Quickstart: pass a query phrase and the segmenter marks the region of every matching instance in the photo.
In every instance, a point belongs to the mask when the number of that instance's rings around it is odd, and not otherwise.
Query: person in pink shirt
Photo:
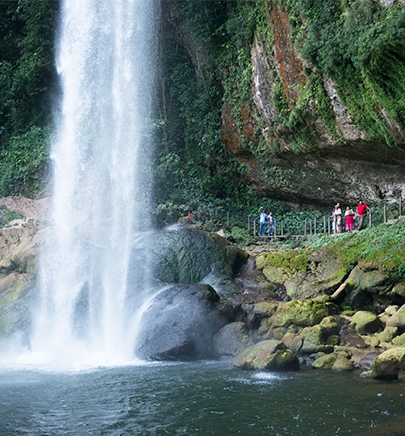
[[[351,232],[354,230],[354,222],[355,214],[353,210],[348,206],[347,207],[345,213],[345,227],[346,231]]]
[[[358,226],[358,230],[361,230],[363,227],[364,219],[366,216],[368,210],[371,214],[371,210],[368,205],[361,200],[359,200],[359,203],[357,207],[357,216],[359,221]]]

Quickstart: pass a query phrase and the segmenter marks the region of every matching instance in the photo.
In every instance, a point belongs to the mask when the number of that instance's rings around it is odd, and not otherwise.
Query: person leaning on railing
[[[364,220],[367,214],[367,212],[368,210],[371,214],[371,210],[368,205],[361,200],[360,199],[357,208],[358,228],[358,230],[361,230],[363,227]]]

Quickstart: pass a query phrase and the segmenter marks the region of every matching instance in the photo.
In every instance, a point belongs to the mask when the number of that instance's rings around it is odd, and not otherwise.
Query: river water
[[[97,368],[89,370],[66,372],[44,372],[36,370],[1,370],[0,375],[0,435],[222,435],[293,435],[373,435],[398,436],[405,435],[405,385],[360,378],[358,374],[306,369],[290,373],[245,372],[232,367],[229,362],[199,362],[195,363],[149,364]]]

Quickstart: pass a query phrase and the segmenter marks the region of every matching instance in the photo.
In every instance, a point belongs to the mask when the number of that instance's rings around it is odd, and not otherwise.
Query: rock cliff
[[[239,163],[239,176],[246,185],[268,197],[298,204],[321,208],[337,200],[345,204],[354,204],[360,197],[372,204],[395,201],[405,194],[405,117],[403,95],[405,90],[403,45],[405,28],[405,4],[401,1],[355,1],[347,2],[325,1],[318,5],[302,1],[278,0],[253,2],[208,2],[198,9],[173,1],[164,6],[162,22],[166,29],[167,41],[174,38],[178,49],[183,49],[189,58],[195,74],[193,80],[208,83],[213,74],[221,93],[212,103],[221,111],[221,138],[224,149]],[[206,117],[213,115],[207,108]],[[185,138],[175,138],[179,143]],[[191,117],[194,111],[188,108]],[[172,59],[171,68],[176,64]]]

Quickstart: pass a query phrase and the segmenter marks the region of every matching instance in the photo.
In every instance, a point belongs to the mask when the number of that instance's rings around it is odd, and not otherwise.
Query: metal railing
[[[321,234],[328,235],[336,234],[333,228],[334,224],[331,215],[325,215],[321,216],[315,216],[312,219],[306,218],[291,225],[291,220],[288,221],[281,219],[274,218],[274,231],[272,235],[267,235],[268,226],[266,225],[265,237],[270,238],[285,237],[286,235],[296,237],[304,237]],[[370,227],[383,223],[390,223],[397,219],[405,216],[402,198],[399,198],[397,202],[373,208],[372,212],[367,214],[367,226]],[[259,218],[256,213],[248,216],[247,221],[248,232],[254,236],[258,236],[259,222]],[[345,233],[345,217],[342,218],[342,233]]]

